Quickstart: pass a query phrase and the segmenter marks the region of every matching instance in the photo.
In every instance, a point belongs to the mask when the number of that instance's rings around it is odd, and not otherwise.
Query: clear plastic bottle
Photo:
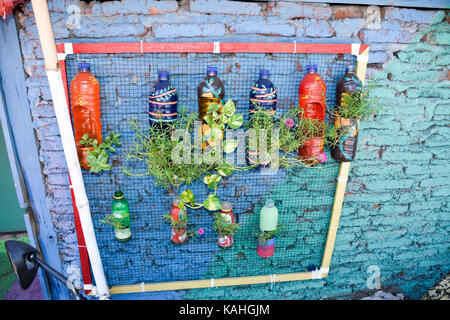
[[[198,85],[197,89],[199,109],[199,118],[204,124],[205,122],[203,118],[206,114],[209,104],[223,104],[223,100],[225,95],[225,89],[222,83],[217,74],[217,67],[207,66],[207,74],[204,80]]]

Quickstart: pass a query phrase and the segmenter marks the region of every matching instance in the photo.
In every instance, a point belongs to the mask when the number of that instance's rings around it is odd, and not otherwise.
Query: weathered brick
[[[364,7],[356,6],[351,6],[347,5],[343,6],[338,5],[332,7],[333,17],[335,19],[359,18],[362,18],[363,14],[362,13],[362,8]]]
[[[286,24],[275,24],[271,25],[263,22],[259,23],[255,23],[251,21],[247,21],[249,22],[244,22],[234,23],[230,25],[230,32],[233,34],[252,34],[267,35],[290,36],[295,36],[295,29],[293,26]]]
[[[234,1],[218,0],[190,0],[190,9],[192,12],[207,13],[213,13],[249,15],[258,15],[261,10],[261,6],[257,3],[246,3]]]
[[[337,20],[332,20],[329,22],[332,28],[335,32],[336,33],[336,37],[340,37],[344,38],[349,37],[353,37],[357,36],[358,33],[362,26],[364,22],[364,20],[359,18],[345,18],[347,19]],[[372,52],[369,56],[370,57],[372,56]]]
[[[405,43],[409,43],[412,38],[412,34],[406,31],[392,30],[371,30],[367,29],[362,31],[363,37],[363,42],[367,43],[386,42]]]
[[[384,20],[390,20],[390,19],[409,22],[421,23],[430,23],[437,12],[431,11],[421,10],[402,8],[388,7],[384,9]]]
[[[278,2],[275,4],[270,4],[271,9],[269,13],[275,15],[279,16],[286,19],[301,19],[305,18],[325,20],[331,17],[332,13],[332,10],[330,6],[325,4],[310,4],[304,3],[300,4],[291,2]]]
[[[149,1],[131,0],[126,1],[121,1],[95,2],[92,7],[91,11],[93,15],[100,16],[111,16],[119,14],[124,15],[147,15],[160,14],[177,11],[178,7],[178,2],[170,0],[158,1]]]
[[[155,24],[153,27],[153,31],[155,35],[155,38],[166,38],[189,37],[219,37],[225,35],[225,25],[216,23],[214,24],[185,24],[182,26],[170,24]]]

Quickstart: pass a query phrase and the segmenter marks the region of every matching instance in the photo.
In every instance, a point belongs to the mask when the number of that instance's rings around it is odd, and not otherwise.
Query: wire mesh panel
[[[197,113],[197,85],[205,78],[207,66],[217,66],[218,74],[225,87],[225,100],[234,99],[238,111],[248,118],[249,96],[250,88],[257,79],[261,68],[269,70],[271,74],[270,79],[278,89],[277,111],[282,112],[298,104],[298,85],[306,73],[306,65],[315,64],[327,87],[326,103],[331,109],[334,105],[337,80],[343,76],[347,65],[356,63],[354,56],[338,54],[279,54],[247,53],[225,54],[190,53],[186,54],[165,53],[139,54],[86,54],[68,55],[66,62],[67,77],[69,84],[77,72],[78,61],[90,62],[91,71],[101,84],[101,104],[103,137],[113,131],[121,134],[122,145],[111,156],[112,170],[95,174],[83,169],[84,182],[89,201],[98,244],[109,286],[119,285],[244,276],[298,272],[306,271],[309,265],[320,267],[330,219],[339,168],[339,164],[333,160],[327,149],[328,161],[315,168],[280,169],[276,175],[265,175],[259,170],[237,172],[223,179],[219,186],[217,193],[221,201],[230,201],[241,228],[235,235],[233,247],[225,250],[217,246],[217,235],[213,229],[213,215],[204,209],[188,210],[190,230],[204,229],[204,235],[191,238],[186,244],[176,246],[170,241],[171,227],[162,217],[170,210],[172,201],[177,194],[172,190],[164,190],[155,186],[152,176],[132,177],[123,174],[123,169],[127,164],[125,154],[135,143],[135,132],[130,129],[129,120],[135,120],[143,128],[148,127],[148,93],[160,70],[169,70],[171,83],[178,89],[178,106]],[[259,231],[259,212],[267,198],[272,198],[279,211],[279,223],[285,226],[277,237],[275,253],[272,258],[262,258],[256,254],[257,239],[255,233]],[[133,236],[130,242],[120,243],[115,240],[113,228],[100,222],[111,210],[112,194],[119,189],[123,191],[129,203]],[[208,192],[206,185],[199,181],[190,186],[198,200],[206,199]]]

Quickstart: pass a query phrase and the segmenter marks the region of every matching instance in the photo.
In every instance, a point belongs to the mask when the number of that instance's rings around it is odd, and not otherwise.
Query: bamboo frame
[[[316,279],[324,278],[328,276],[334,246],[350,168],[350,162],[342,162],[340,167],[327,237],[320,270],[308,272],[287,273],[272,275],[250,276],[210,279],[153,283],[145,283],[129,285],[110,286],[110,294],[119,294],[188,289],[257,284]],[[356,44],[314,44],[280,43],[220,43],[221,53],[251,52],[262,53],[310,53],[351,54],[357,56],[357,64],[356,71],[359,78],[364,82],[369,52],[369,46]],[[88,53],[155,53],[159,52],[184,53],[192,52],[205,53],[218,53],[216,43],[144,43],[86,43],[70,44],[70,52],[66,52],[66,44],[62,43],[57,44],[57,52],[61,55],[59,61],[65,72],[65,54]],[[63,78],[65,85],[66,98],[69,99],[67,87],[67,76],[64,71]],[[86,267],[87,263],[82,261],[82,266]]]

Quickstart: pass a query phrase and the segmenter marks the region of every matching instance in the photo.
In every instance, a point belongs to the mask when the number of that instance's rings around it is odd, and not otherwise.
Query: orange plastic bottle
[[[97,139],[99,145],[102,141],[102,137],[100,97],[100,84],[90,71],[90,63],[83,62],[79,64],[79,72],[72,80],[70,85],[71,99],[71,105],[74,128],[75,141],[81,168],[90,169],[86,158],[88,151],[93,149],[93,147],[86,147],[79,144],[84,134],[88,134],[89,138]]]
[[[326,98],[326,85],[322,78],[317,74],[317,65],[307,65],[307,74],[302,80],[299,86],[299,102],[300,110],[303,111],[302,116],[305,118],[309,118],[324,122],[325,118]],[[310,139],[304,146],[299,148],[299,155],[302,159],[315,161],[314,159],[320,159],[321,155],[323,152],[323,138],[318,138],[314,139]]]

